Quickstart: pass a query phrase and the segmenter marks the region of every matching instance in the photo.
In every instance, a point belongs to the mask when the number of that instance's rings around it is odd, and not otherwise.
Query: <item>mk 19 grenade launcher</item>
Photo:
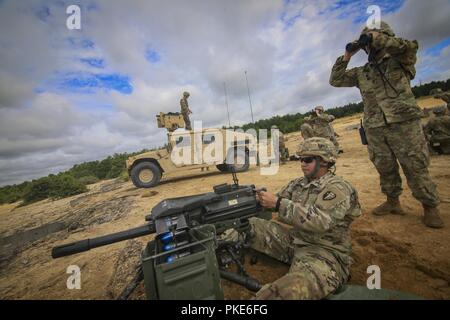
[[[223,293],[220,283],[221,277],[244,286],[249,290],[256,291],[262,286],[247,274],[243,266],[244,250],[249,244],[250,218],[255,217],[271,219],[271,212],[264,210],[256,200],[256,190],[254,185],[240,186],[234,173],[234,184],[224,184],[215,186],[213,192],[203,194],[163,200],[154,207],[145,219],[147,222],[143,226],[95,238],[83,240],[52,248],[52,258],[59,258],[117,242],[147,235],[155,234],[154,239],[148,242],[141,255],[141,265],[134,280],[122,293],[119,298],[126,299],[143,278],[147,299],[223,299]],[[220,235],[233,228],[238,236],[230,240],[220,240]],[[238,267],[236,273],[224,269],[232,263]]]

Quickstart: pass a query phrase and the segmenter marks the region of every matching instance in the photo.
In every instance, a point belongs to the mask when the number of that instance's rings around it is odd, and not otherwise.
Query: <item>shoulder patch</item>
[[[332,200],[336,198],[336,194],[331,191],[327,191],[323,196],[322,199],[326,201]]]

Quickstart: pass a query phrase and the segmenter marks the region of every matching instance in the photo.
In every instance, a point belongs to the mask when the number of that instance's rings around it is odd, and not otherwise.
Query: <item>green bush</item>
[[[123,182],[126,182],[130,180],[130,178],[127,170],[123,170],[119,176],[118,179]]]
[[[57,199],[81,193],[88,191],[87,190],[86,186],[73,177],[67,174],[61,174],[57,175],[50,175],[46,177],[34,180],[30,183],[24,191],[23,200],[24,198],[24,205],[28,204],[48,198]]]
[[[93,175],[87,175],[89,176],[84,176],[79,178],[78,181],[82,184],[87,185],[95,183],[99,181],[99,178]]]
[[[21,199],[22,199],[24,189],[27,183],[23,183],[19,185],[7,186],[0,188],[0,204],[11,203],[15,202]]]

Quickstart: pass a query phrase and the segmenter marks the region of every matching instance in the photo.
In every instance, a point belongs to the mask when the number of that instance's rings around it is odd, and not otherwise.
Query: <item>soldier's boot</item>
[[[379,216],[390,214],[405,215],[406,213],[402,208],[398,197],[391,197],[387,196],[387,201],[372,210],[372,214]]]
[[[444,223],[440,217],[439,215],[439,211],[437,207],[431,207],[424,205],[423,204],[424,212],[423,223],[427,226],[431,228],[442,228],[444,227]]]

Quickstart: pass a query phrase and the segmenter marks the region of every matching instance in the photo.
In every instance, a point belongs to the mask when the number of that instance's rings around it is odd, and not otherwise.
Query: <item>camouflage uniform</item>
[[[180,101],[181,111],[185,124],[186,131],[187,130],[192,130],[190,119],[189,117],[190,111],[188,104],[187,98],[189,97],[189,93],[188,92],[184,92],[183,97]]]
[[[279,130],[277,126],[276,127],[275,125],[271,127],[272,130],[277,129],[279,134],[279,154],[280,160],[283,164],[287,159],[286,154],[286,150],[285,141],[283,133]]]
[[[326,138],[333,142],[338,151],[339,149],[339,143],[337,142],[335,134],[331,124],[331,122],[335,120],[335,117],[322,112],[318,114],[314,114],[305,118],[306,125],[309,125],[313,132],[309,128],[305,126],[305,129],[307,138],[312,137],[311,134],[315,137],[321,137]]]
[[[303,123],[301,127],[300,128],[302,137],[306,140],[307,139],[314,137],[315,135],[313,128],[307,123]]]
[[[434,99],[435,98],[444,100],[447,104],[447,109],[449,114],[450,112],[450,91],[442,91],[442,89],[439,88],[431,90],[430,94],[434,95]]]
[[[274,221],[269,221],[256,218],[250,219],[251,229],[251,247],[282,262],[290,264],[289,272],[281,278],[270,284],[265,285],[256,295],[256,299],[322,299],[335,291],[349,279],[349,269],[352,262],[351,253],[351,242],[349,228],[352,221],[361,214],[360,206],[357,193],[351,184],[329,172],[323,176],[311,181],[304,177],[293,180],[277,194],[281,198],[278,219],[289,226],[283,225]],[[307,139],[304,144],[309,141],[318,142],[334,150],[333,144],[324,138]],[[307,155],[304,151],[301,156]]]
[[[337,87],[358,87],[361,93],[364,105],[364,127],[366,131],[370,158],[380,175],[380,182],[383,193],[392,198],[398,197],[402,191],[402,184],[399,172],[398,160],[406,176],[408,184],[413,194],[422,204],[435,208],[439,203],[439,199],[435,185],[428,174],[429,156],[427,146],[420,122],[422,113],[416,102],[409,83],[415,76],[416,53],[418,48],[418,41],[411,41],[395,37],[394,33],[386,23],[382,22],[380,33],[372,40],[371,47],[377,50],[382,50],[381,57],[377,62],[370,62],[363,66],[347,70],[348,62],[343,61],[343,56],[339,57],[333,67],[330,78],[330,85]]]
[[[423,129],[429,142],[431,148],[433,148],[436,143],[439,144],[439,148],[443,154],[450,154],[450,116],[445,114],[445,110],[438,109],[434,111],[436,116],[430,119]]]
[[[279,144],[280,160],[284,163],[286,160],[287,162],[287,152],[285,144],[285,139],[283,134],[280,130],[279,135]]]

